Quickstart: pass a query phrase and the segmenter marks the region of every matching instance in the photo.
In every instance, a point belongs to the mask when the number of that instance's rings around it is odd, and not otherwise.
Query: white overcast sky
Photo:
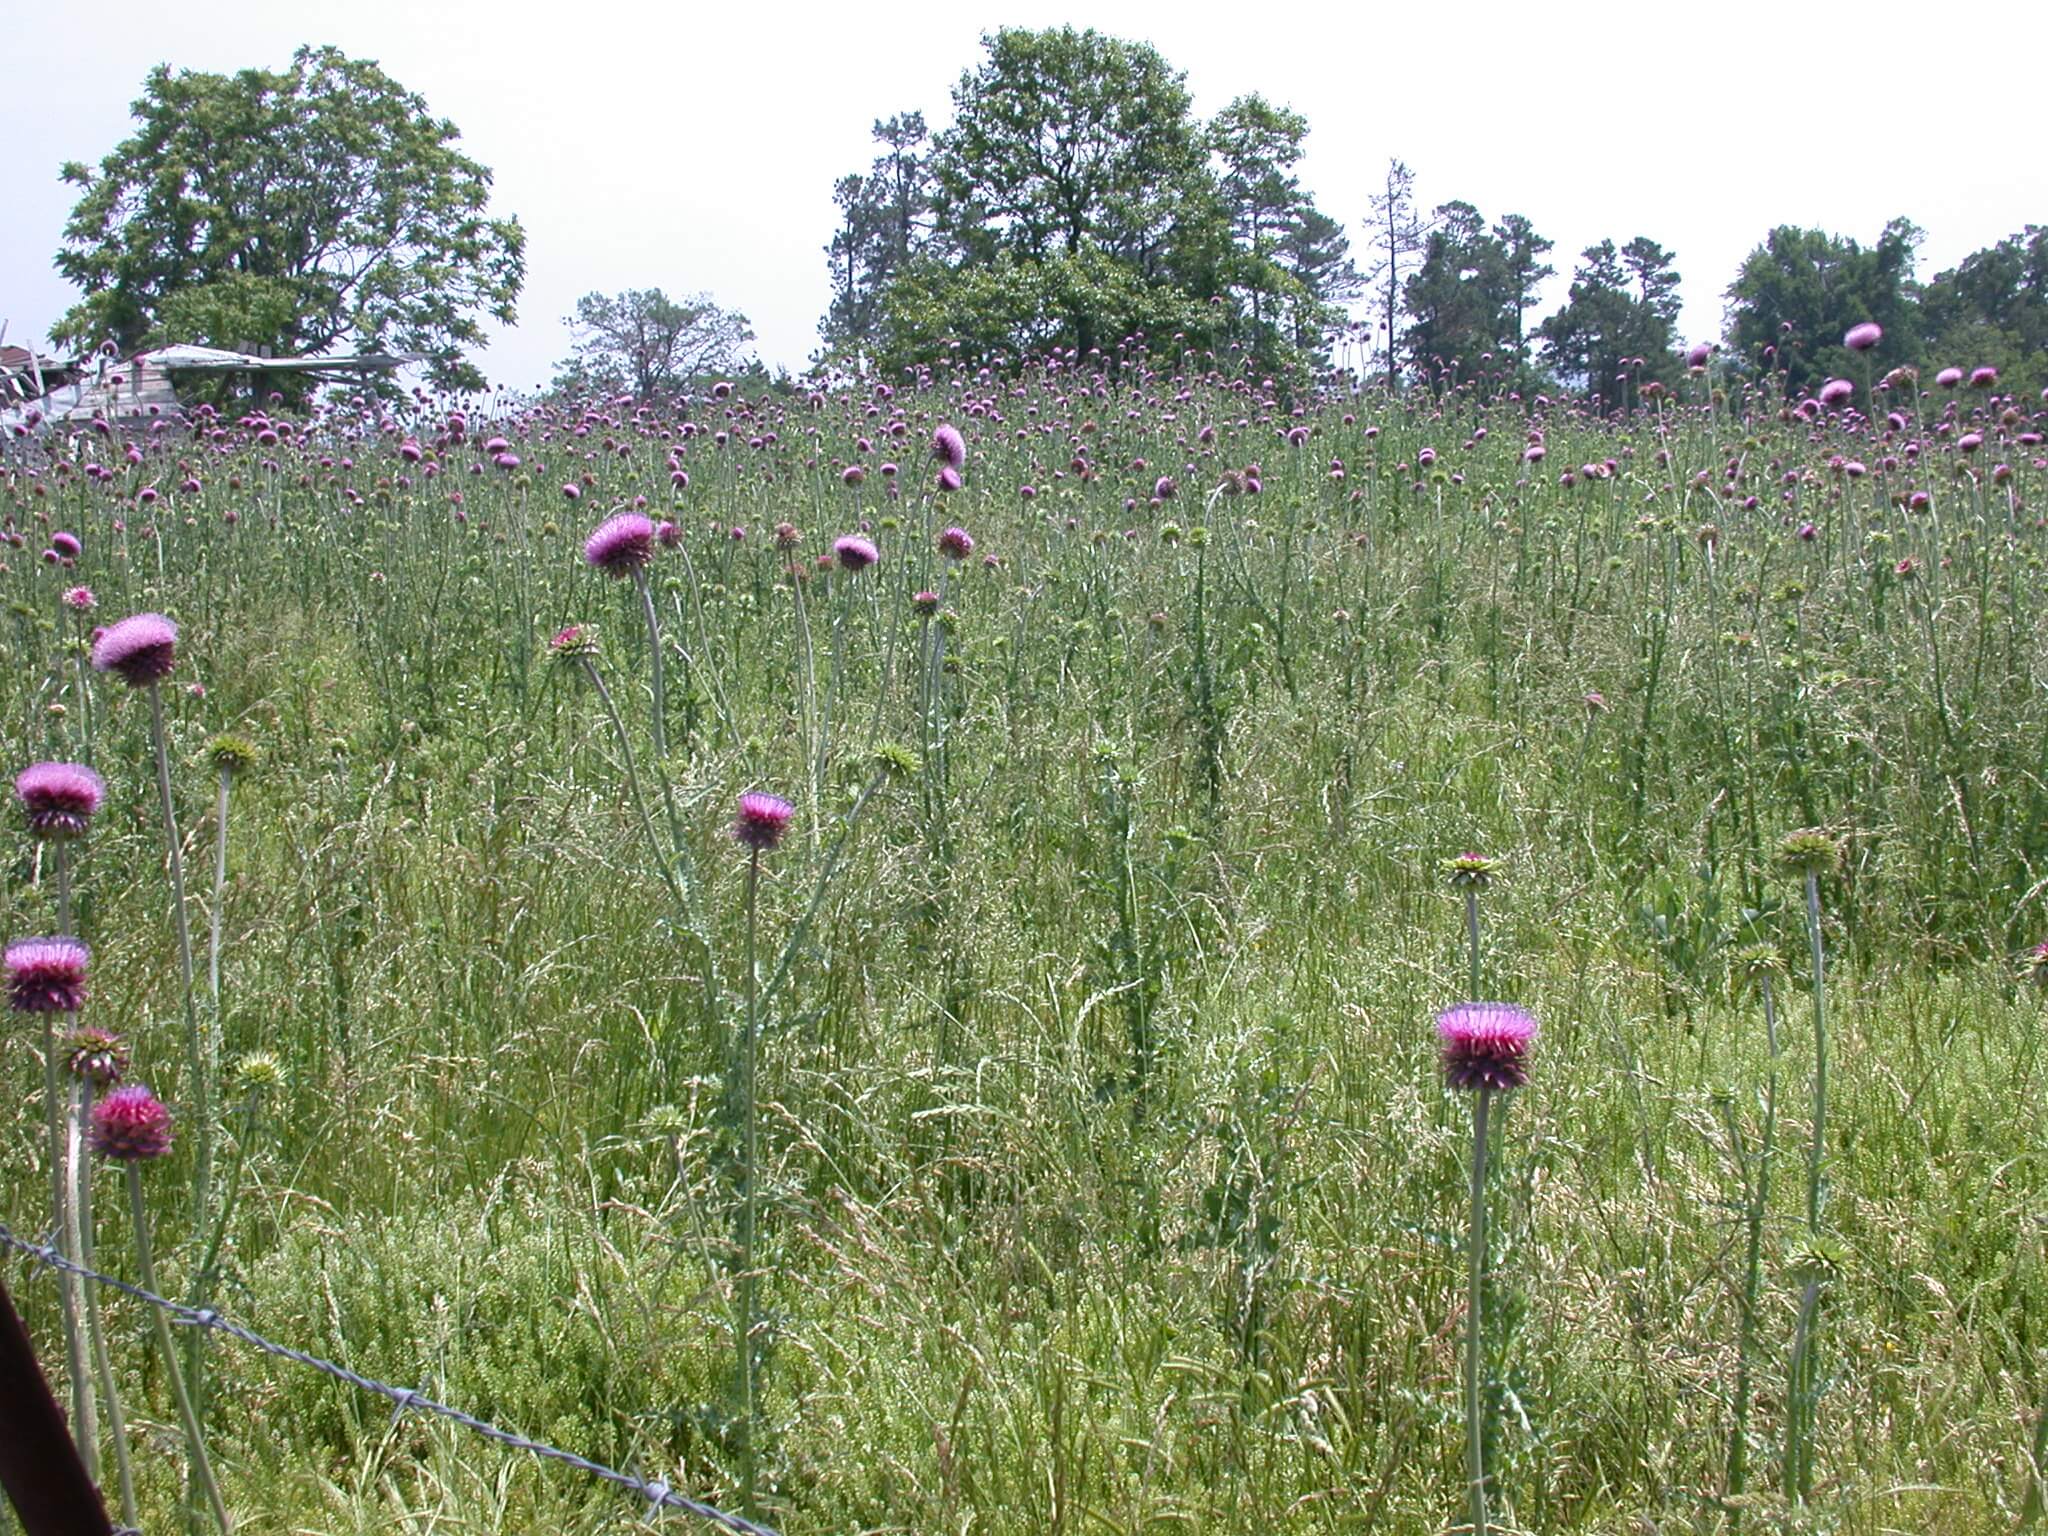
[[[464,150],[495,172],[494,207],[524,222],[529,266],[517,328],[495,335],[482,363],[495,384],[541,384],[568,348],[561,319],[586,291],[660,286],[674,296],[702,291],[751,317],[764,360],[801,369],[829,294],[821,249],[834,228],[833,179],[870,161],[872,120],[914,108],[942,127],[959,74],[980,62],[980,34],[1004,26],[1081,25],[1154,44],[1185,77],[1203,117],[1252,90],[1303,112],[1312,125],[1301,175],[1325,211],[1347,223],[1357,249],[1368,194],[1392,154],[1412,165],[1424,207],[1459,197],[1489,216],[1520,211],[1557,244],[1553,304],[1583,246],[1645,234],[1676,252],[1688,341],[1719,333],[1724,291],[1742,257],[1778,222],[1824,227],[1867,243],[1901,213],[1924,227],[1923,278],[2048,214],[2048,155],[2040,81],[2048,6],[1988,0],[1959,5],[1735,3],[1720,5],[1231,5],[1104,0],[1091,4],[666,4],[471,3],[467,0],[300,0],[252,5],[0,0],[0,314],[14,343],[41,336],[74,295],[50,267],[74,193],[55,174],[64,159],[97,160],[129,132],[128,106],[153,64],[212,71],[283,66],[298,43],[329,44],[370,59],[461,129]]]

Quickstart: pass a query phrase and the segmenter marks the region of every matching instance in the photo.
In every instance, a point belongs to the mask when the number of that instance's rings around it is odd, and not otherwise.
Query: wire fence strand
[[[50,1244],[31,1243],[0,1223],[0,1247],[16,1251],[53,1270],[62,1271],[129,1296],[166,1313],[173,1322],[231,1336],[264,1353],[307,1367],[393,1403],[395,1418],[411,1410],[445,1419],[506,1447],[577,1469],[646,1500],[654,1511],[681,1511],[739,1536],[780,1536],[774,1529],[682,1495],[659,1479],[647,1481],[549,1444],[528,1439],[412,1390],[372,1379],[336,1363],[263,1336],[209,1308],[194,1308],[174,1302],[136,1285],[70,1260]]]

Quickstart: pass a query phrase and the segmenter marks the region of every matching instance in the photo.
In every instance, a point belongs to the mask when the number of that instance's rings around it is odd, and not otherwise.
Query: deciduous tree
[[[659,289],[625,291],[615,297],[591,292],[578,301],[575,314],[563,321],[571,330],[575,351],[559,366],[555,389],[567,393],[631,393],[642,400],[682,390],[712,379],[741,371],[749,365],[743,349],[755,339],[746,315],[721,308],[705,293],[674,301]]]
[[[463,353],[482,340],[484,319],[510,323],[524,274],[524,233],[516,220],[489,215],[490,172],[457,150],[458,130],[373,64],[328,48],[300,48],[285,71],[244,70],[232,76],[155,68],[132,108],[137,130],[95,166],[68,162],[62,175],[80,189],[55,264],[85,295],[53,328],[53,339],[83,347],[110,339],[125,350],[155,341],[189,341],[314,355],[338,346],[419,352],[442,386],[478,387],[483,381]]]

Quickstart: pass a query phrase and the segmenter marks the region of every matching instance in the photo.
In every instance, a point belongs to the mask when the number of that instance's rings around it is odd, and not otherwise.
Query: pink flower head
[[[966,453],[964,439],[958,429],[947,423],[942,423],[934,430],[931,448],[932,457],[942,464],[956,471],[964,468]]]
[[[857,572],[875,564],[879,558],[878,550],[871,541],[855,536],[846,536],[836,540],[833,547],[835,555],[841,567],[850,572]]]
[[[102,778],[88,766],[65,762],[38,762],[22,770],[15,780],[15,793],[25,809],[30,834],[41,839],[63,840],[81,836],[103,801],[105,787]]]
[[[130,1084],[115,1088],[92,1107],[89,1137],[93,1151],[112,1160],[127,1162],[155,1159],[168,1153],[173,1139],[170,1112],[145,1085]]]
[[[586,563],[614,577],[626,577],[651,561],[656,529],[650,519],[639,513],[623,512],[606,519],[588,536],[584,548]]]
[[[5,948],[4,962],[10,1005],[18,1013],[75,1012],[81,1007],[87,995],[86,976],[91,954],[87,946],[75,939],[61,937],[18,940]]]
[[[61,557],[72,560],[79,558],[82,553],[82,545],[76,535],[59,529],[51,535],[50,546]]]
[[[1980,366],[1970,372],[1968,380],[1969,387],[1979,389],[1990,389],[1997,384],[1999,377],[1996,367]]]
[[[943,492],[951,492],[961,490],[963,483],[960,472],[950,465],[940,467],[937,477],[937,488]]]
[[[1951,367],[1940,369],[1936,376],[1936,384],[1946,389],[1953,389],[1962,383],[1964,376],[1961,368]]]
[[[749,792],[741,796],[732,831],[733,838],[756,853],[772,850],[784,836],[793,816],[793,805],[779,797],[762,792]]]
[[[168,675],[175,666],[176,624],[159,613],[143,613],[127,617],[102,631],[92,645],[91,660],[95,670],[115,672],[133,687],[150,686]]]
[[[1848,349],[1859,353],[1868,351],[1876,346],[1883,337],[1882,327],[1873,322],[1864,322],[1849,328],[1843,339],[1843,345]]]
[[[937,538],[937,548],[941,554],[954,561],[964,561],[975,549],[975,541],[965,529],[956,526],[947,528]]]
[[[1854,396],[1854,384],[1846,379],[1834,378],[1824,383],[1818,393],[1817,397],[1823,406],[1831,408],[1844,404]]]
[[[1711,357],[1712,349],[1708,343],[1697,343],[1687,351],[1685,360],[1688,369],[1697,371],[1706,369]]]
[[[1471,1090],[1516,1088],[1528,1080],[1528,1049],[1539,1029],[1536,1021],[1528,1012],[1501,1002],[1460,1003],[1438,1015],[1437,1025],[1442,1047],[1442,1065],[1451,1087]]]

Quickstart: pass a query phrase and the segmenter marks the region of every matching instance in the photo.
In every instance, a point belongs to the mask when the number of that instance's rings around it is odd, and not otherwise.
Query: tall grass
[[[2048,766],[2039,450],[1975,396],[1986,449],[1787,418],[1762,394],[1611,423],[1504,399],[1268,403],[1255,385],[1127,356],[1105,381],[940,375],[916,390],[702,404],[687,435],[674,411],[549,412],[474,401],[463,441],[423,415],[431,479],[372,412],[323,416],[296,449],[152,436],[105,487],[9,448],[0,709],[23,756],[82,752],[85,684],[57,656],[57,583],[179,620],[181,671],[162,691],[174,804],[202,805],[217,782],[204,743],[228,729],[259,747],[266,771],[235,781],[233,878],[217,881],[221,1059],[271,1052],[282,1078],[225,1159],[216,1304],[259,1328],[521,1429],[736,1505],[751,1460],[761,1515],[793,1531],[1437,1531],[1459,1520],[1469,1122],[1435,1074],[1433,1010],[1470,983],[1469,934],[1442,862],[1475,847],[1513,869],[1486,899],[1485,983],[1545,1024],[1491,1191],[1486,1474],[1495,1529],[1983,1532],[2039,1507],[2041,994],[2015,979],[2013,955],[2042,938]],[[202,1412],[225,1500],[243,1530],[620,1529],[617,1498],[259,1359],[212,1350]],[[176,1095],[183,1001],[145,700],[103,688],[90,725],[109,805],[74,873],[77,928],[95,950],[93,1017],[129,1033],[140,1073]],[[1811,1041],[1763,1029],[1728,984],[1751,950],[1808,954],[1807,912],[1767,863],[1788,830],[1857,829],[1823,904],[1829,1060],[1824,1149],[1797,1095],[1757,1091],[1814,1069]],[[1786,1449],[1805,1190],[1755,1161],[1771,1137],[1825,1159],[1833,1276],[1805,1505],[1730,1479]],[[763,980],[754,1075],[758,1345],[735,1338],[727,1089],[750,912],[760,935],[799,935]],[[36,1043],[12,1035],[0,1213],[19,1231],[47,1222]],[[596,581],[579,557],[587,522],[642,495],[684,530],[636,585]],[[725,830],[737,794],[761,785],[803,800],[805,833],[757,871]],[[147,1188],[163,1285],[190,1291],[210,1245],[170,1194],[198,1138]],[[653,742],[654,668],[658,654],[676,849],[620,777],[619,744]],[[137,1315],[110,1297],[106,1330],[132,1420],[171,1413]],[[607,635],[609,715],[546,637],[591,620]],[[967,431],[966,488],[935,493],[919,449],[941,418]],[[813,556],[865,522],[882,559],[857,580],[815,574]],[[22,852],[1,894],[8,935],[52,929]],[[487,427],[513,439],[532,476],[467,472]],[[178,1468],[137,1457],[144,1518],[168,1519]],[[85,540],[76,571],[35,560],[42,513]],[[134,500],[179,457],[205,462],[203,493]],[[726,1412],[739,1350],[753,1362],[758,1437]],[[936,585],[932,539],[957,524],[976,547]],[[54,1285],[23,1280],[42,1338],[58,1338]],[[126,1252],[119,1201],[100,1200],[100,1257]],[[592,474],[578,508],[547,497],[569,466]],[[814,676],[812,621],[831,626],[829,673]],[[860,435],[904,465],[888,492]]]

